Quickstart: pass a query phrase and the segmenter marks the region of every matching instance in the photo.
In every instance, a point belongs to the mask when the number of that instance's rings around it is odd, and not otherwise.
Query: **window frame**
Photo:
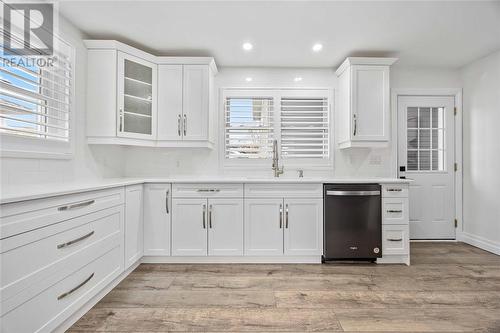
[[[271,169],[272,158],[264,159],[230,159],[226,158],[225,149],[225,102],[227,97],[271,97],[274,99],[273,104],[275,108],[273,112],[274,116],[274,136],[278,141],[279,160],[281,165],[285,165],[285,171],[289,168],[293,169],[314,170],[332,170],[334,165],[334,119],[333,115],[334,109],[334,90],[331,88],[267,88],[258,88],[222,87],[220,91],[219,108],[218,106],[220,132],[219,135],[219,160],[220,168],[227,171],[234,170],[253,170],[266,171]],[[328,97],[328,158],[324,159],[314,158],[293,158],[287,159],[282,158],[281,143],[281,97]]]
[[[66,159],[73,159],[75,150],[75,120],[76,116],[75,105],[75,77],[76,51],[74,46],[59,36],[54,35],[54,50],[57,52],[59,44],[64,44],[68,51],[68,56],[71,67],[70,73],[71,77],[70,82],[71,82],[69,95],[70,101],[69,108],[68,137],[68,141],[62,141],[19,135],[8,133],[0,133],[0,157],[23,158]]]

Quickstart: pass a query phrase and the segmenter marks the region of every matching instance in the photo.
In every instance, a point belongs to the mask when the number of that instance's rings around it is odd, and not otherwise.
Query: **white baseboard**
[[[177,263],[181,264],[183,263],[187,264],[198,263],[225,263],[229,264],[234,263],[253,263],[257,264],[266,263],[274,263],[278,264],[287,263],[321,263],[321,255],[316,256],[273,256],[265,257],[251,256],[231,257],[227,256],[213,257],[206,256],[200,257],[190,257],[186,256],[181,257],[169,256],[144,256],[142,259],[142,263]]]
[[[387,255],[377,259],[377,264],[404,264],[408,266],[410,265],[410,258],[409,254],[407,255]]]
[[[135,269],[140,265],[140,260],[133,264],[133,265],[123,272],[111,282],[103,289],[99,293],[94,296],[74,313],[58,326],[53,332],[58,333],[64,333],[103,298],[107,294]]]
[[[465,232],[461,232],[459,241],[460,240],[466,243],[477,247],[500,256],[500,243],[496,243],[492,241],[482,237]]]

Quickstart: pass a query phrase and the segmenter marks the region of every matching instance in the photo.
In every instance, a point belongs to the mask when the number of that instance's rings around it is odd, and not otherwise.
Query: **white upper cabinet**
[[[156,120],[157,114],[156,110],[157,100],[157,66],[140,58],[129,55],[123,52],[118,52],[118,71],[117,75],[118,89],[117,97],[118,109],[118,113],[117,136],[124,137],[155,140],[156,136]]]
[[[351,57],[346,59],[336,72],[339,78],[338,101],[338,107],[336,111],[337,135],[337,143],[340,148],[363,147],[388,147],[390,128],[390,86],[389,82],[390,66],[398,59],[394,58],[365,58]]]
[[[213,77],[218,71],[212,57],[167,57],[155,56],[116,41],[96,40],[85,40],[88,52],[87,107],[87,140],[89,144],[112,144],[159,147],[201,147],[212,148],[215,140],[215,119]]]
[[[213,144],[213,130],[211,126],[210,116],[212,111],[210,105],[212,99],[210,95],[212,70],[208,65],[160,65],[158,71],[159,96],[158,101],[158,146],[170,146],[201,147]]]

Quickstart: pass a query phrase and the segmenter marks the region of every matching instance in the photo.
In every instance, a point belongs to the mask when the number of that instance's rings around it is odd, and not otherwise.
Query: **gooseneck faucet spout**
[[[279,164],[279,159],[278,150],[277,139],[273,140],[273,150],[272,165],[272,169],[274,172],[274,177],[278,177],[282,174],[284,173],[284,169],[283,165],[280,169]]]

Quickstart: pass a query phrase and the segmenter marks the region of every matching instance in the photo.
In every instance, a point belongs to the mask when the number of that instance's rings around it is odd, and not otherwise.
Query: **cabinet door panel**
[[[284,251],[285,255],[322,255],[322,230],[323,222],[322,199],[285,199],[285,213],[284,246]]]
[[[142,139],[156,139],[157,95],[157,65],[148,62],[142,59],[120,52],[118,54],[117,91],[118,105],[117,128],[117,136],[124,137]]]
[[[134,185],[132,186],[127,186],[125,194],[126,198],[125,213],[125,268],[127,268],[142,257],[143,249],[143,185]]]
[[[183,70],[184,74],[183,79],[183,134],[184,140],[208,140],[208,127],[209,105],[209,69],[207,65],[184,65]]]
[[[283,198],[271,198],[269,199],[249,199],[245,200],[245,225],[244,229],[245,245],[245,255],[265,256],[268,255],[283,255],[283,217],[280,213],[283,209]]]
[[[158,127],[157,140],[182,140],[182,125],[183,89],[183,65],[160,65],[158,68],[158,85],[159,89],[158,102]]]
[[[208,206],[209,211],[208,222],[208,255],[219,256],[243,255],[243,199],[208,199]]]
[[[208,213],[207,208],[207,199],[173,199],[172,216],[172,255],[177,256],[207,256],[207,229],[208,225],[207,217]]]
[[[355,117],[355,125],[353,120],[353,126],[356,126],[356,130],[353,129],[352,141],[388,141],[389,112],[389,68],[386,66],[364,66],[353,66],[352,71],[352,90],[353,94],[352,98],[353,106],[353,117]]]
[[[151,255],[166,256],[170,255],[171,215],[172,210],[171,201],[171,184],[145,184],[144,203],[144,255]]]

